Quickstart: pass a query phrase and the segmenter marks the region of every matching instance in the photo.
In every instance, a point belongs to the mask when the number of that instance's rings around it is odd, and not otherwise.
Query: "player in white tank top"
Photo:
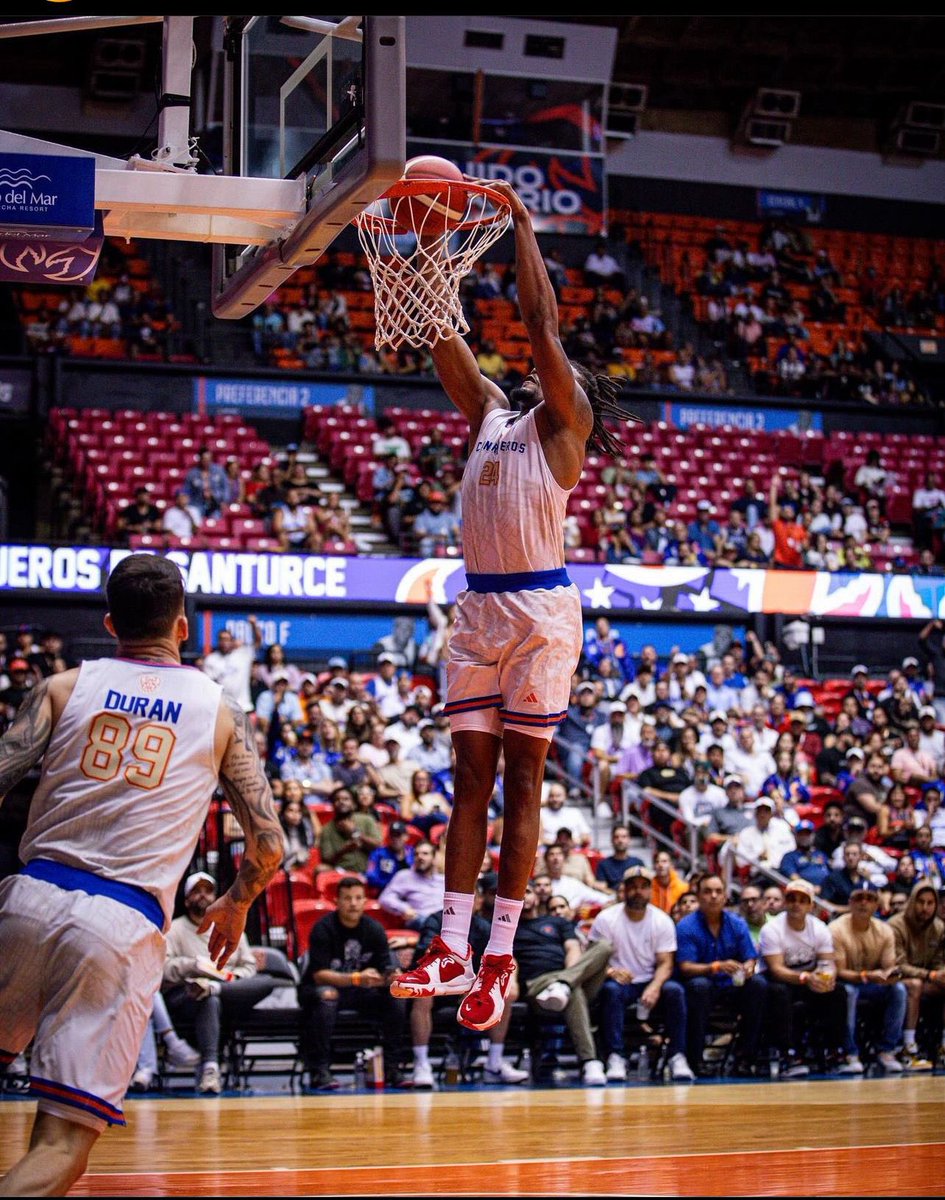
[[[564,717],[583,641],[580,596],[565,571],[563,524],[568,497],[581,476],[588,441],[613,454],[620,448],[603,424],[603,415],[627,417],[612,401],[620,383],[570,364],[559,339],[557,305],[526,207],[508,183],[489,181],[510,202],[515,239],[519,305],[535,369],[512,395],[519,411],[513,411],[502,389],[481,373],[471,350],[457,334],[430,346],[437,375],[451,400],[470,422],[469,455],[462,482],[463,546],[468,586],[458,597],[449,650],[447,702],[456,754],[455,795],[446,852],[446,891],[442,933],[416,968],[397,977],[391,987],[397,996],[464,994],[457,1020],[482,1031],[499,1023],[515,972],[510,949],[538,845],[540,793],[552,729]],[[477,977],[472,976],[468,938],[476,881],[486,846],[487,818],[500,752],[504,752],[504,825],[498,889],[490,939]]]
[[[219,783],[244,829],[247,850],[233,886],[206,911],[210,955],[221,967],[239,943],[250,904],[270,880],[282,860],[282,833],[246,714],[212,681],[180,663],[180,646],[188,635],[182,579],[177,566],[161,556],[137,554],[124,559],[108,577],[106,626],[118,640],[118,659],[93,661],[42,681],[32,690],[0,744],[0,797],[42,759],[42,770],[20,848],[25,870],[0,882],[0,1063],[9,1062],[31,1044],[31,1088],[38,1101],[31,1147],[3,1179],[6,1194],[64,1194],[84,1170],[92,1144],[107,1125],[124,1123],[121,1107],[164,968],[165,940],[177,884],[189,862],[214,789]]]

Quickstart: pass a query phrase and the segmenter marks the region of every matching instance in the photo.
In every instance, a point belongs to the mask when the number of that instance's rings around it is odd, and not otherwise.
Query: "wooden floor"
[[[126,1101],[127,1129],[106,1131],[95,1148],[88,1172],[70,1194],[103,1196],[470,1195],[942,1195],[945,1191],[945,1075],[892,1078],[609,1087],[605,1089],[458,1089],[435,1093],[337,1093],[311,1097],[270,1095]],[[35,1107],[29,1100],[0,1102],[0,1174],[23,1152]]]

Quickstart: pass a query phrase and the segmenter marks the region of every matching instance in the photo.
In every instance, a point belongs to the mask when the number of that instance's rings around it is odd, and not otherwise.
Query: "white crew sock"
[[[415,1045],[412,1047],[414,1060],[414,1064],[416,1067],[428,1065],[429,1057],[429,1045]]]
[[[523,906],[523,900],[513,900],[497,895],[495,902],[489,942],[484,953],[500,956],[511,954],[513,941]]]
[[[911,1046],[915,1044],[916,1038],[916,1029],[903,1029],[903,1043],[907,1046]]]
[[[504,1043],[490,1043],[488,1048],[487,1065],[487,1069],[494,1071],[500,1070],[502,1064],[504,1048]]]
[[[443,916],[441,938],[452,951],[462,957],[466,957],[468,950],[468,938],[475,898],[474,894],[446,892],[444,896]]]

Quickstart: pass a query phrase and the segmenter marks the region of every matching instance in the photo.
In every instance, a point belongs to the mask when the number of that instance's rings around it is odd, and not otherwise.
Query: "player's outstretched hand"
[[[229,894],[223,894],[206,909],[203,920],[197,930],[198,935],[211,930],[208,947],[210,957],[218,968],[222,968],[236,949],[244,931],[247,912],[247,907],[235,903]]]

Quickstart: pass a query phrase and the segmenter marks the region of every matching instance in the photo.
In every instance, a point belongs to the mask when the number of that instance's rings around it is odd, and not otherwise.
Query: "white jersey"
[[[213,749],[222,688],[195,668],[123,659],[100,659],[83,662],[73,691],[50,738],[20,849],[21,860],[47,859],[147,890],[160,902],[168,929],[177,885],[190,860],[218,779]]]
[[[463,552],[467,573],[505,574],[552,570],[564,566],[563,524],[570,492],[557,483],[545,458],[536,425],[535,409],[524,414],[499,408],[485,415],[465,467],[462,486]]]

